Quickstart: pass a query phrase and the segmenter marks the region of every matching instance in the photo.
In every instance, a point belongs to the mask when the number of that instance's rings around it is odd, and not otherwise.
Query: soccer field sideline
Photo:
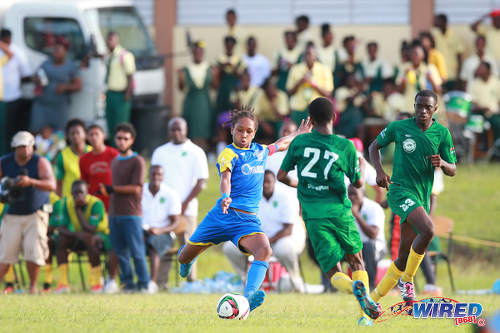
[[[358,330],[357,324],[358,308],[353,296],[344,294],[312,295],[282,294],[270,294],[261,308],[252,313],[246,321],[224,320],[217,317],[216,304],[220,294],[200,295],[176,294],[161,293],[157,295],[89,295],[77,294],[36,297],[14,295],[0,298],[0,332],[23,332],[35,330],[39,332],[176,332],[253,332],[353,332]],[[425,330],[432,332],[462,332],[471,330],[469,325],[457,329],[452,319],[415,319],[399,316],[380,323],[375,322],[373,327],[365,328],[371,332],[421,332]],[[482,304],[487,317],[500,307],[500,295],[469,296],[447,295],[448,297],[464,302],[476,302]],[[384,309],[400,301],[399,297],[389,296],[383,300]]]

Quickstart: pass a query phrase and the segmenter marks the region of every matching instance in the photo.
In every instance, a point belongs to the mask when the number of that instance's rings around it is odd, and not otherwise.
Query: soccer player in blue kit
[[[251,109],[241,109],[232,112],[232,124],[231,133],[233,137],[233,143],[229,145],[223,150],[218,158],[217,167],[221,177],[220,184],[221,197],[217,200],[216,204],[206,216],[197,228],[184,247],[179,248],[178,259],[181,264],[180,275],[186,277],[198,255],[211,246],[226,241],[231,241],[244,253],[254,255],[254,260],[248,272],[244,296],[248,299],[251,311],[262,304],[266,294],[259,289],[265,277],[272,251],[267,237],[261,229],[261,224],[256,215],[262,195],[264,174],[267,157],[278,151],[287,150],[291,142],[297,135],[310,132],[312,127],[309,119],[303,121],[298,130],[268,146],[252,142],[255,136],[258,126],[257,118]]]

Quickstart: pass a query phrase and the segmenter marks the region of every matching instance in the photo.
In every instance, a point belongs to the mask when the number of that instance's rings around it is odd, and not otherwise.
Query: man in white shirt
[[[149,172],[149,183],[143,184],[142,207],[143,217],[142,221],[146,236],[146,243],[150,260],[151,280],[158,285],[158,275],[160,267],[160,259],[164,257],[173,246],[175,238],[174,231],[179,222],[179,216],[181,213],[181,201],[178,195],[174,190],[163,184],[164,172],[162,167],[158,165],[151,165]],[[166,282],[162,287],[166,287],[170,265],[162,272],[162,280]]]
[[[348,196],[352,203],[352,213],[356,220],[357,225],[363,244],[363,248],[362,252],[365,265],[369,278],[371,288],[375,288],[375,279],[377,268],[377,263],[384,257],[386,250],[386,246],[384,232],[385,215],[381,206],[376,202],[365,197],[362,189],[358,189],[351,185],[348,186]]]
[[[171,188],[175,190],[181,199],[182,203],[182,209],[180,219],[181,229],[185,229],[183,233],[178,236],[182,246],[194,231],[196,226],[198,211],[198,204],[197,197],[206,185],[207,180],[209,175],[206,155],[202,149],[187,139],[187,122],[182,118],[176,117],[169,120],[168,127],[169,142],[155,149],[152,156],[152,165],[159,165],[163,167],[164,173],[164,183]],[[188,281],[193,281],[196,276],[196,270],[194,265],[191,273],[188,277]]]
[[[258,216],[261,222],[263,230],[268,237],[273,252],[273,256],[285,267],[290,276],[292,284],[295,290],[299,292],[304,292],[304,284],[300,274],[299,263],[298,265],[299,257],[305,246],[305,229],[300,220],[298,202],[291,194],[281,188],[275,187],[276,181],[276,177],[271,170],[266,170],[265,173],[263,187],[263,196],[260,202]],[[229,259],[242,278],[246,275],[247,259],[230,241],[223,244],[223,251]]]
[[[10,141],[14,134],[21,130],[26,130],[29,126],[29,119],[30,109],[22,99],[21,82],[32,76],[33,72],[30,67],[26,56],[23,50],[15,45],[11,42],[12,36],[10,30],[3,28],[0,32],[0,40],[8,45],[14,56],[3,66],[3,100],[5,103],[7,114],[7,140]]]
[[[265,56],[261,54],[257,54],[257,42],[254,36],[250,36],[247,40],[247,53],[242,57],[247,66],[251,81],[250,82],[250,86],[255,86],[259,87],[262,85],[266,78],[270,76],[271,72],[271,66],[269,60]]]

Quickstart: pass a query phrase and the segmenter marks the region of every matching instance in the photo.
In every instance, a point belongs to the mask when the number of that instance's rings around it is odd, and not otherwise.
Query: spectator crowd
[[[363,241],[363,251],[371,286],[375,283],[378,262],[386,255],[384,193],[376,184],[374,169],[365,159],[363,145],[390,122],[413,113],[413,98],[420,90],[431,89],[441,96],[451,93],[471,102],[470,111],[489,123],[495,140],[500,139],[500,84],[498,80],[500,11],[491,12],[492,26],[476,21],[471,27],[477,34],[474,54],[464,60],[464,46],[448,23],[446,15],[435,15],[433,30],[420,33],[417,39],[402,42],[399,64],[390,64],[379,56],[380,45],[374,40],[365,44],[366,56],[358,59],[360,43],[354,35],[345,36],[339,48],[334,47],[334,32],[329,24],[321,24],[321,43],[315,46],[307,15],[296,17],[296,29],[284,31],[282,46],[271,61],[259,52],[258,41],[254,36],[242,37],[237,26],[237,12],[227,10],[228,33],[222,38],[223,48],[215,63],[210,64],[203,58],[207,44],[200,40],[191,43],[192,62],[178,70],[178,88],[184,92],[182,117],[174,117],[166,124],[169,141],[153,151],[149,170],[145,158],[131,149],[138,134],[130,122],[135,68],[134,55],[120,46],[118,33],[109,32],[107,36],[106,75],[106,128],[69,117],[67,111],[73,93],[81,90],[80,69],[86,63],[77,64],[68,57],[69,40],[62,35],[54,39],[51,57],[33,72],[22,50],[11,43],[11,32],[4,28],[0,33],[0,175],[2,182],[0,257],[0,280],[4,277],[6,294],[14,291],[14,266],[22,252],[30,280],[30,292],[35,294],[40,270],[44,272],[43,292],[70,292],[68,265],[72,253],[86,253],[90,265],[88,282],[92,292],[119,292],[118,273],[123,292],[155,293],[160,288],[166,288],[176,241],[183,245],[196,228],[198,217],[198,196],[205,187],[209,176],[206,152],[221,152],[229,142],[230,110],[244,106],[253,108],[259,120],[258,141],[266,144],[292,132],[308,116],[307,105],[319,96],[330,98],[336,105],[335,133],[351,139],[356,146],[367,184],[375,189],[374,201],[366,197],[366,190],[349,187],[348,195],[353,204],[352,210]],[[305,292],[298,259],[308,243],[295,190],[277,182],[275,178],[285,152],[273,155],[267,167],[259,216],[274,253],[274,259],[287,269],[294,291]],[[245,278],[248,261],[231,243],[223,244],[223,251],[241,277]],[[22,82],[35,83],[35,97],[31,104],[21,97]],[[437,291],[431,268],[426,276],[430,291]],[[57,263],[57,283],[53,283],[53,256]],[[446,112],[438,112],[439,121],[448,123]],[[187,280],[197,279],[194,268]]]

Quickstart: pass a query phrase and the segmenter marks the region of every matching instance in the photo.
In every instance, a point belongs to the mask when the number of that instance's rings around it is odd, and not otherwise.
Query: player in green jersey
[[[313,127],[312,132],[299,135],[293,140],[283,161],[277,177],[282,182],[297,189],[298,197],[302,207],[302,212],[308,234],[314,249],[315,255],[323,272],[331,279],[333,284],[337,289],[354,293],[361,306],[361,317],[357,323],[364,326],[373,324],[365,313],[373,319],[379,316],[381,312],[379,305],[371,299],[368,292],[369,284],[368,276],[364,266],[361,252],[363,245],[351,211],[351,203],[348,197],[344,179],[346,175],[355,187],[362,187],[362,179],[356,150],[352,142],[333,134],[334,111],[333,105],[329,99],[320,97],[311,102],[308,108]],[[345,274],[339,271],[337,263],[345,257],[353,271],[352,275],[354,282]],[[296,167],[298,172],[298,181],[288,177],[288,172]]]
[[[377,185],[388,189],[388,203],[393,212],[401,218],[401,237],[398,258],[392,263],[383,279],[371,293],[371,297],[377,302],[391,290],[397,283],[400,290],[403,300],[407,302],[415,301],[413,278],[425,254],[426,250],[434,235],[433,223],[428,214],[430,198],[434,177],[434,168],[441,168],[446,175],[453,177],[456,173],[456,157],[451,135],[447,128],[439,124],[433,117],[434,113],[438,111],[437,96],[432,90],[422,90],[415,96],[415,117],[390,123],[378,136],[370,146],[369,151],[371,160],[377,172]],[[387,175],[382,166],[379,150],[393,141],[395,144],[392,178]]]

